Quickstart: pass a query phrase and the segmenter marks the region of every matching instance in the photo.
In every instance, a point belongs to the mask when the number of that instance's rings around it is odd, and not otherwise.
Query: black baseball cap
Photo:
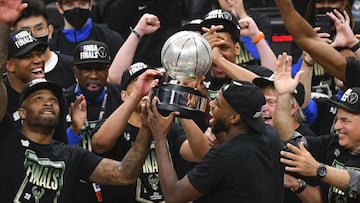
[[[202,32],[201,27],[201,22],[204,20],[200,19],[194,19],[182,25],[181,30],[189,31]]]
[[[348,88],[344,93],[340,100],[341,101],[327,100],[331,103],[337,104],[338,108],[342,108],[350,112],[351,113],[359,115],[360,113],[360,91],[360,87],[355,87],[351,88]]]
[[[121,81],[121,85],[120,86],[121,90],[125,90],[129,84],[141,74],[145,72],[146,70],[150,68],[149,65],[146,64],[142,62],[138,62],[131,65],[131,66],[127,68],[127,70],[123,73]]]
[[[252,83],[245,81],[236,80],[232,80],[229,84],[225,84],[221,89],[222,94],[224,98],[227,102],[236,112],[240,114],[242,119],[255,131],[263,133],[265,130],[265,123],[261,116],[262,112],[262,107],[266,102],[262,92],[259,88]]]
[[[111,58],[109,53],[109,49],[107,45],[104,42],[92,40],[88,40],[80,43],[76,46],[74,54],[74,60],[73,64],[76,65],[92,63],[96,63],[111,64]]]
[[[262,88],[268,86],[273,86],[274,88],[274,75],[269,76],[271,77],[258,77],[253,79],[253,83],[260,88]],[[294,97],[300,106],[302,106],[304,102],[305,98],[305,89],[303,84],[299,82],[293,94]]]
[[[59,101],[61,100],[63,94],[62,93],[62,89],[60,86],[53,82],[47,80],[43,78],[39,78],[35,79],[26,84],[22,92],[21,92],[19,101],[20,107],[24,101],[28,96],[34,92],[39,91],[37,90],[47,89],[52,91]]]
[[[212,24],[213,25],[223,25],[224,28],[218,32],[227,32],[231,34],[236,42],[240,42],[240,26],[236,17],[231,12],[222,10],[220,9],[215,9],[206,14],[201,23],[201,27],[205,27],[210,28]]]
[[[9,37],[8,50],[8,59],[20,57],[27,54],[33,50],[38,49],[44,52],[48,46],[48,44],[40,41],[35,38],[31,31],[25,29],[21,29],[15,31],[11,33]]]

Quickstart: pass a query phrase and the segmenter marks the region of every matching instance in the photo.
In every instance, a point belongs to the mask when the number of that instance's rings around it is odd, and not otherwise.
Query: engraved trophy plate
[[[208,42],[200,34],[189,31],[180,31],[171,36],[163,45],[161,53],[161,60],[166,72],[166,78],[170,77],[183,83],[186,83],[196,81],[200,75],[205,75],[209,69],[212,62],[211,48]],[[174,111],[180,111],[180,117],[187,118],[192,118],[204,116],[207,104],[207,98],[204,96],[197,90],[195,88],[179,84],[170,84],[169,82],[165,81],[157,87],[153,88],[152,97],[156,96],[159,97],[160,102],[158,104],[158,108],[160,113],[165,116]]]

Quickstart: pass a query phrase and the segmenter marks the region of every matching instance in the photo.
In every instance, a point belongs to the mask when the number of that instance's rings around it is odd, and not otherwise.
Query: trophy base
[[[172,112],[177,111],[180,113],[179,117],[184,118],[194,119],[198,119],[202,117],[205,118],[205,114],[207,103],[207,97],[202,96],[200,92],[190,87],[172,84],[167,84],[165,83],[153,88],[152,93],[152,97],[157,96],[160,101],[157,105],[158,110],[160,114],[164,116],[168,116]]]

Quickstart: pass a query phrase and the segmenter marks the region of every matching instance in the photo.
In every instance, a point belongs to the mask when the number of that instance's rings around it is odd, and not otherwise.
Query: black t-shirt
[[[119,86],[114,84],[107,83],[105,86],[106,90],[103,99],[96,102],[87,101],[87,122],[82,128],[80,133],[82,137],[82,139],[79,145],[81,147],[88,150],[88,151],[92,151],[91,143],[91,139],[93,134],[93,130],[99,121],[103,119],[107,118],[115,111],[117,107],[119,107],[122,102],[120,97],[120,93]],[[64,91],[64,95],[66,99],[68,108],[69,108],[71,103],[75,101],[79,93],[77,89],[79,85],[75,84]],[[71,126],[71,120],[70,115],[67,115],[67,126]],[[102,108],[103,103],[105,102],[105,107],[103,110]],[[102,100],[106,98],[106,100],[104,101]],[[84,95],[86,99],[86,95],[84,94]],[[100,112],[103,111],[103,113]],[[102,116],[99,115],[102,114]]]
[[[355,58],[349,57],[350,58],[346,58],[347,63],[346,64],[345,78],[344,85],[348,86],[349,87],[360,87],[360,76],[359,78],[360,72],[360,61]]]
[[[318,135],[325,135],[330,134],[333,126],[335,122],[335,118],[337,110],[337,106],[335,104],[331,103],[330,103],[328,98],[313,98],[312,100],[316,102],[317,110],[317,118],[315,122],[310,126],[313,131]],[[337,99],[336,95],[330,99],[336,100],[338,100]]]
[[[19,93],[12,88],[6,76],[2,79],[7,89],[8,99],[7,107],[7,111],[11,117],[15,124],[18,129],[21,129],[22,126],[20,116],[18,110],[19,106],[20,108],[19,101],[20,93]],[[66,128],[66,118],[65,118],[67,111],[68,108],[65,107],[65,99],[61,99],[59,102],[60,107],[60,111],[59,122],[56,128],[55,129],[53,139],[63,142],[67,143]]]
[[[58,58],[58,61],[54,69],[53,69],[49,72],[45,73],[45,78],[56,83],[64,89],[65,89],[71,86],[76,83],[76,80],[73,71],[73,58],[67,55],[61,54],[57,54]]]
[[[330,134],[317,137],[308,137],[307,141],[309,148],[310,153],[312,154],[317,161],[321,162],[334,167],[342,169],[349,168],[360,171],[360,154],[351,154],[348,150],[343,147],[339,145],[338,136],[335,134]],[[359,199],[352,199],[345,194],[347,194],[335,187],[324,184],[321,181],[320,185],[323,197],[323,202],[330,202],[334,203],[341,202],[348,203],[359,202]]]
[[[114,59],[116,55],[117,52],[123,43],[124,41],[123,37],[118,33],[110,29],[106,26],[101,24],[93,23],[93,26],[90,34],[84,41],[88,40],[92,40],[101,41],[108,45],[110,54],[112,59]],[[66,39],[62,32],[63,28],[55,30],[50,41],[49,42],[49,46],[52,51],[54,51],[71,56],[74,56],[74,51],[77,44],[77,43],[70,42],[70,41]]]
[[[87,180],[102,158],[77,147],[74,147],[54,140],[51,144],[45,145],[37,144],[28,139],[18,131],[10,117],[7,114],[0,123],[0,131],[2,132],[0,138],[0,148],[2,167],[0,167],[0,175],[1,181],[0,192],[1,202],[50,202],[69,203],[72,193],[77,190],[73,187],[75,182],[80,178]]]
[[[143,170],[138,179],[136,184],[129,186],[101,186],[104,202],[110,203],[113,202],[121,202],[125,203],[136,202],[145,202],[149,203],[154,202],[163,202],[164,200],[159,180],[155,149],[155,143],[153,142],[150,147],[150,151],[143,165]],[[178,124],[174,123],[171,127],[167,139],[173,164],[179,178],[182,178],[195,164],[184,160],[179,153],[181,145],[186,139],[183,129]],[[128,123],[126,126],[124,131],[116,142],[115,146],[110,150],[102,155],[102,156],[118,160],[122,160],[122,159],[130,149],[135,140],[139,130],[140,129]],[[98,125],[94,131],[96,131],[100,128],[102,123]]]
[[[92,152],[91,139],[93,135],[93,129],[97,126],[98,122],[109,117],[114,110],[121,104],[120,91],[118,85],[107,83],[105,87],[104,92],[103,98],[96,102],[92,102],[87,100],[87,121],[82,127],[80,133],[82,139],[77,146]],[[78,182],[77,191],[72,197],[74,202],[81,202],[94,203],[98,202],[92,183],[88,183],[82,180]],[[79,93],[77,89],[78,85],[76,84],[65,90],[64,94],[66,98],[67,104],[70,107],[71,102],[74,102]],[[68,124],[70,127],[71,123],[71,119],[69,119]],[[67,115],[67,118],[70,118],[70,115]],[[103,193],[102,187],[99,188],[101,189]],[[102,108],[103,105],[106,108]],[[86,99],[86,95],[84,94],[84,95]]]
[[[222,144],[212,149],[196,167],[187,174],[190,182],[196,189],[204,195],[197,202],[258,202],[277,203],[282,202],[283,196],[283,167],[280,161],[280,156],[281,144],[278,136],[275,130],[271,127],[267,125],[265,134],[261,134],[256,132],[250,132],[246,134],[241,134]]]

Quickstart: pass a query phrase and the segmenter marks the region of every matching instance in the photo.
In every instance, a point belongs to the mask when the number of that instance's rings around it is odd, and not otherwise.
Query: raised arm
[[[293,6],[291,1],[287,0],[275,0],[276,3],[285,25],[288,31],[293,37],[298,46],[309,53],[313,58],[317,62],[321,65],[332,75],[344,81],[345,81],[345,74],[346,62],[345,58],[327,43],[320,39],[309,23],[297,12]]]
[[[108,79],[111,83],[120,84],[123,72],[133,63],[133,59],[138,45],[141,39],[145,35],[150,34],[154,32],[160,28],[160,22],[156,15],[148,14],[144,14],[140,19],[135,27],[121,47],[117,53],[109,69],[109,74]]]
[[[291,104],[290,99],[298,84],[300,76],[304,72],[300,71],[296,74],[294,80],[291,76],[292,57],[287,55],[288,54],[284,53],[278,56],[277,64],[275,71],[275,79],[274,84],[275,88],[278,93],[278,96],[275,110],[274,121],[274,127],[277,129],[280,136],[280,140],[285,141],[289,140],[293,134],[294,129],[288,123],[289,120],[291,120]]]
[[[259,30],[257,25],[254,20],[250,17],[246,17],[239,20],[240,30],[241,35],[245,36],[250,37],[255,44],[259,54],[260,58],[261,65],[268,68],[272,70],[274,70],[276,63],[276,57],[273,51],[270,47],[268,43],[266,42],[264,33]]]
[[[100,128],[94,135],[91,140],[92,144],[93,150],[98,153],[103,153],[109,150],[114,146],[116,141],[124,130],[129,118],[133,111],[139,104],[140,100],[150,92],[150,89],[156,85],[155,82],[158,82],[158,80],[153,81],[153,78],[162,74],[158,71],[154,70],[148,70],[139,76],[136,85],[135,89],[127,99],[109,116]]]
[[[103,159],[95,169],[89,179],[94,182],[101,184],[112,185],[121,185],[134,183],[142,170],[142,166],[150,148],[151,138],[151,131],[148,124],[148,120],[146,106],[143,102],[141,105],[141,120],[142,124],[136,138],[135,142],[122,160],[121,162],[116,161],[109,159]],[[129,117],[132,111],[139,103],[142,97],[148,94],[151,88],[157,84],[158,80],[153,78],[161,75],[160,71],[152,70],[148,70],[139,76],[136,84],[135,91],[130,95],[131,99],[127,99],[123,104],[130,109],[128,111],[125,107],[123,110],[128,112],[122,112],[124,117]],[[106,121],[99,131],[105,133],[98,135],[97,139],[109,139],[106,141],[112,140],[112,137],[107,137],[109,132],[113,136],[118,136],[117,134],[113,133],[114,129],[121,125],[125,125],[127,123],[127,119],[120,118],[113,116],[114,112]],[[117,118],[122,120],[114,120]]]
[[[8,54],[7,47],[8,49],[8,44],[10,28],[11,24],[20,16],[22,11],[28,6],[20,0],[4,0],[0,2],[0,75],[0,113],[0,122],[6,114],[7,100],[7,93],[5,85],[3,83],[2,76],[3,76],[5,64],[7,60]]]

